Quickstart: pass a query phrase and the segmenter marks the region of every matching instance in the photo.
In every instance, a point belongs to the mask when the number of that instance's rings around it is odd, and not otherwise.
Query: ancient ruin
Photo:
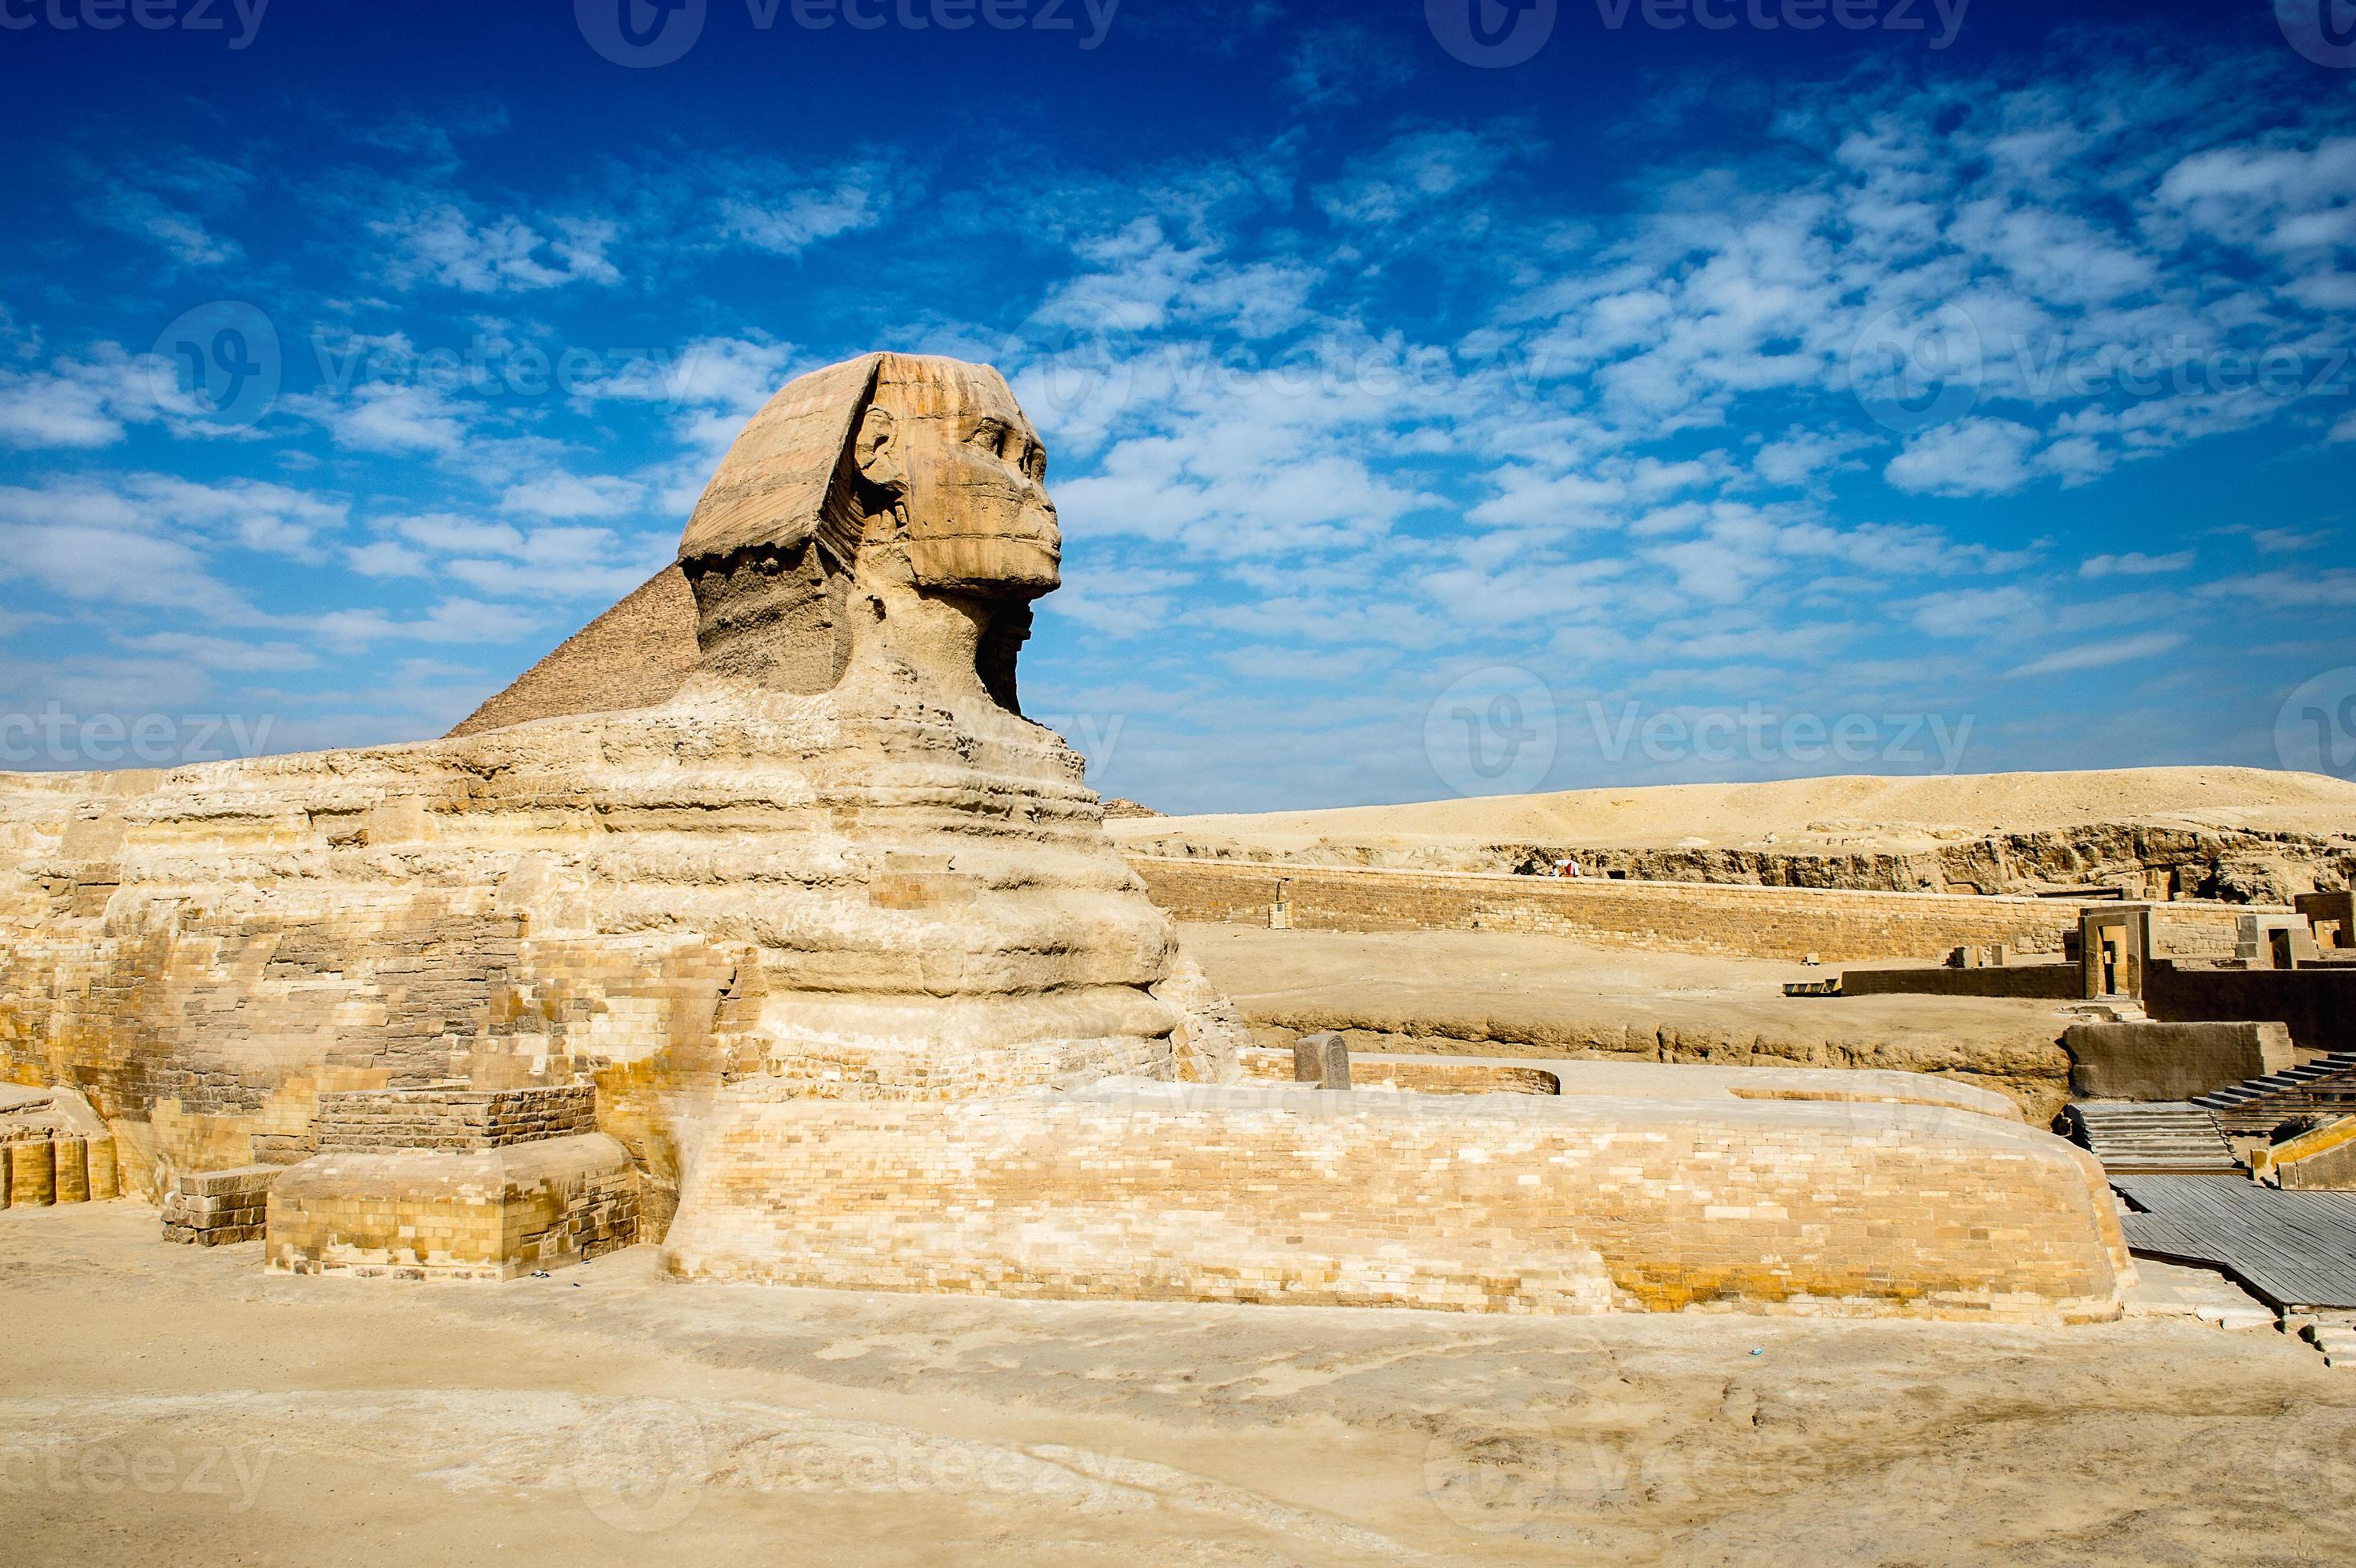
[[[1020,714],[1015,665],[1035,598],[1056,586],[1060,542],[1039,438],[995,371],[950,360],[878,353],[801,377],[745,426],[686,525],[678,564],[444,741],[126,775],[10,779],[0,793],[0,1061],[14,1080],[84,1093],[114,1138],[128,1190],[164,1200],[189,1239],[241,1237],[264,1208],[268,1266],[292,1272],[498,1279],[650,1240],[673,1276],[1001,1294],[1584,1311],[1687,1306],[2051,1320],[2113,1316],[2131,1271],[2095,1165],[1997,1096],[1805,1074],[1501,1096],[1347,1089],[1347,1057],[1315,1087],[1245,1082],[1246,1036],[1109,841],[1075,753]],[[619,648],[644,636],[676,650],[609,674]]]

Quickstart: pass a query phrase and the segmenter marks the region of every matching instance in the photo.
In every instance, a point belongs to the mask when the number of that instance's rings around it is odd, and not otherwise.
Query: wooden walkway
[[[2112,1185],[2139,1210],[2124,1215],[2130,1250],[2170,1261],[2215,1266],[2278,1309],[2356,1307],[2356,1192],[2281,1191],[2256,1185],[2244,1176],[2113,1175]]]

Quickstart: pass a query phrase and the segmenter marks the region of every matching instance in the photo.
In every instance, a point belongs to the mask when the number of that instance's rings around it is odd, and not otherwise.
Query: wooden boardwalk
[[[2356,1307],[2356,1192],[2281,1191],[2256,1185],[2244,1176],[2116,1174],[2110,1180],[2138,1211],[2126,1213],[2125,1225],[2131,1250],[2171,1261],[2215,1266],[2279,1309]]]

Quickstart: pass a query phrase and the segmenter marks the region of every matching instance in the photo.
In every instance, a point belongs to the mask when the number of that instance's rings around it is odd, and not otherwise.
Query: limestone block
[[[678,1278],[1009,1295],[1411,1305],[1468,1311],[1586,1312],[1609,1306],[2063,1321],[2115,1318],[2132,1265],[2099,1165],[2058,1138],[1997,1117],[1928,1106],[1786,1101],[1365,1094],[1128,1081],[1060,1094],[934,1104],[738,1101],[690,1173],[661,1262]]]
[[[55,1202],[62,1204],[88,1202],[91,1196],[85,1140],[76,1137],[53,1139]]]
[[[44,1207],[55,1204],[55,1147],[48,1138],[19,1138],[5,1145],[11,1170],[11,1207]]]
[[[290,1169],[270,1188],[265,1266],[272,1272],[444,1281],[496,1281],[576,1263],[636,1242],[638,1224],[638,1179],[625,1148],[608,1135],[587,1133],[476,1150],[324,1154]]]
[[[284,1166],[249,1165],[212,1171],[181,1173],[175,1189],[162,1205],[162,1236],[166,1241],[208,1247],[236,1244],[260,1239],[264,1229],[268,1191],[284,1174]]]
[[[111,1136],[93,1136],[86,1140],[89,1197],[93,1201],[109,1201],[122,1196],[115,1140]]]
[[[2261,1076],[2286,1071],[2297,1064],[2288,1027],[2276,1023],[2126,1023],[2073,1025],[2063,1036],[2063,1047],[2072,1058],[2071,1092],[2080,1100],[2165,1101],[2192,1099]]]
[[[1328,1090],[1348,1090],[1351,1086],[1351,1062],[1347,1042],[1340,1033],[1327,1032],[1302,1036],[1293,1047],[1295,1082],[1314,1085]]]

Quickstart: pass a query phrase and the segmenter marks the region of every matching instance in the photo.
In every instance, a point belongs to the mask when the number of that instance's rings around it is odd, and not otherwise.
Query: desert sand
[[[2066,1101],[2070,1060],[2058,1041],[2071,1020],[2047,1001],[1918,996],[1785,997],[1785,982],[1822,980],[1827,970],[1768,961],[1596,948],[1553,937],[1494,931],[1365,933],[1184,923],[1181,939],[1265,1046],[1288,1046],[1301,1033],[1341,1030],[1354,1051],[1556,1058],[1595,1057],[1751,1066],[1844,1067],[1938,1073],[2011,1094],[2036,1125],[2048,1122]]]
[[[1786,850],[1837,848],[1907,853],[1985,835],[2116,823],[2338,835],[2356,831],[2356,783],[2314,775],[2226,766],[2050,773],[1826,778],[1771,782],[1607,789],[1273,813],[1120,819],[1107,823],[1116,841],[1137,850],[1193,843],[1198,851],[1286,857],[1320,848],[1472,850],[1497,844],[1549,844],[1664,849],[1697,839],[1719,848],[1775,846]]]
[[[194,1253],[158,1243],[152,1209],[122,1201],[0,1215],[0,1532],[11,1560],[92,1563],[636,1563],[1135,1564],[1708,1563],[2342,1563],[2356,1555],[2356,1377],[2269,1327],[2229,1331],[2178,1316],[2069,1331],[1697,1316],[1479,1319],[1408,1311],[1017,1302],[662,1283],[645,1248],[540,1281],[391,1290],[369,1282],[264,1276],[256,1243]]]

